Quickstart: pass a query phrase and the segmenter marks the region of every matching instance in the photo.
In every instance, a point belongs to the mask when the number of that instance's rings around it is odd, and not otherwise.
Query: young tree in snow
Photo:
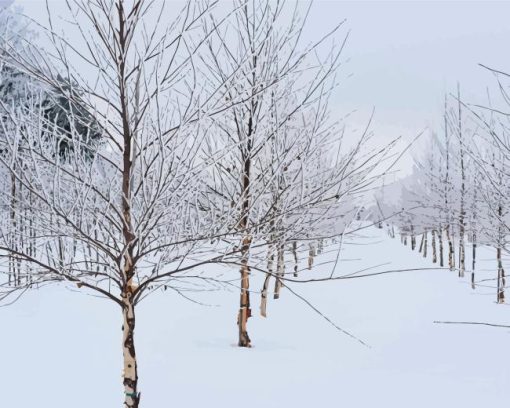
[[[455,154],[453,164],[453,169],[454,174],[452,190],[453,194],[454,205],[458,205],[458,217],[454,217],[454,224],[458,224],[459,242],[459,248],[458,269],[459,277],[463,277],[465,272],[465,237],[467,224],[466,221],[466,208],[467,190],[466,169],[467,165],[466,160],[466,144],[467,130],[465,127],[465,118],[463,117],[462,104],[460,90],[460,84],[457,84],[457,90],[455,108],[450,110],[447,114],[448,119],[445,123],[445,127],[449,127],[450,131],[450,135],[454,135],[453,142],[453,146]]]
[[[195,65],[196,53],[205,38],[195,33],[212,6],[206,2],[186,2],[172,22],[164,21],[168,4],[141,0],[130,2],[120,0],[104,2],[78,0],[67,3],[71,22],[67,28],[81,35],[72,44],[57,31],[52,15],[47,33],[54,49],[50,53],[27,43],[22,49],[9,39],[3,43],[2,64],[18,71],[45,87],[57,90],[71,106],[79,106],[80,110],[68,109],[64,126],[60,118],[47,115],[39,88],[29,88],[27,102],[20,105],[2,103],[2,131],[5,136],[0,141],[0,171],[11,176],[31,199],[14,200],[15,194],[2,195],[2,207],[8,210],[15,208],[32,217],[31,231],[4,224],[0,242],[1,255],[14,256],[18,263],[31,266],[30,271],[16,279],[15,285],[2,285],[3,298],[50,282],[71,282],[81,289],[95,292],[119,306],[122,316],[122,334],[124,405],[131,408],[139,407],[138,370],[134,337],[137,304],[147,296],[186,276],[194,268],[222,260],[211,240],[229,231],[229,224],[201,216],[196,200],[209,163],[200,156],[200,147],[209,130],[202,125],[216,97],[214,92],[205,94]],[[89,115],[99,124],[101,143],[94,143],[91,128],[84,119]],[[60,155],[62,140],[68,140],[73,148]],[[155,24],[143,23],[146,18],[154,18]],[[210,278],[196,275],[204,283]],[[14,230],[17,241],[10,239]]]
[[[204,60],[210,72],[211,88],[223,87],[228,109],[223,116],[214,117],[213,125],[218,130],[213,134],[215,149],[229,147],[232,152],[216,162],[213,190],[220,201],[238,204],[235,227],[238,232],[231,245],[240,247],[240,306],[237,319],[239,330],[238,346],[250,347],[251,343],[247,329],[247,322],[251,314],[250,289],[250,272],[255,265],[250,265],[250,258],[257,258],[252,244],[257,240],[262,240],[269,244],[269,270],[273,268],[273,245],[277,253],[277,275],[282,273],[285,241],[291,235],[288,230],[279,233],[275,226],[281,219],[280,211],[283,204],[283,193],[302,181],[296,172],[291,182],[286,176],[295,170],[302,175],[306,169],[298,163],[304,162],[308,143],[314,139],[306,132],[321,132],[323,114],[321,104],[331,89],[331,82],[339,65],[341,48],[329,50],[324,57],[320,57],[325,40],[335,33],[338,27],[314,44],[301,49],[300,40],[306,18],[299,18],[300,4],[290,7],[283,1],[235,1],[238,10],[231,22],[215,33],[208,42],[209,55]],[[317,106],[316,112],[306,119],[316,121],[316,128],[307,125],[304,130],[297,129],[304,110],[311,112],[313,106]],[[319,197],[303,199],[300,206],[308,205]],[[296,202],[284,211],[296,211]],[[216,26],[214,19],[210,25]]]
[[[310,269],[316,252],[316,242],[343,232],[342,228],[352,214],[365,187],[374,181],[376,174],[374,170],[387,155],[392,144],[367,153],[369,134],[367,130],[347,147],[342,144],[343,136],[328,108],[328,97],[334,89],[343,43],[330,48],[325,41],[335,36],[340,25],[310,45],[301,46],[300,41],[308,12],[302,18],[298,15],[302,7],[299,3],[291,6],[282,1],[249,1],[235,2],[238,7],[233,20],[215,33],[207,42],[209,53],[203,60],[210,73],[209,84],[214,89],[223,86],[227,107],[225,114],[213,117],[211,127],[218,130],[211,133],[208,156],[229,147],[229,153],[216,160],[209,188],[216,198],[215,208],[232,208],[236,214],[234,223],[237,233],[228,238],[228,246],[241,249],[236,263],[240,265],[240,305],[237,317],[239,347],[251,347],[246,323],[251,315],[250,276],[255,270],[265,274],[261,292],[261,315],[266,316],[269,285],[272,276],[276,282],[273,297],[278,298],[282,287],[289,276],[297,277],[300,252],[308,253],[308,265]]]

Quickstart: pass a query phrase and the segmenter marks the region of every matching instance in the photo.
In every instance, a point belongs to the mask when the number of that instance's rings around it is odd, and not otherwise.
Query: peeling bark
[[[124,405],[128,408],[139,408],[140,394],[137,389],[138,381],[137,363],[134,340],[135,320],[135,312],[131,297],[133,288],[129,283],[127,287],[127,292],[123,294],[122,298],[123,302],[123,339],[122,343],[124,366],[123,375],[123,379],[125,398]]]

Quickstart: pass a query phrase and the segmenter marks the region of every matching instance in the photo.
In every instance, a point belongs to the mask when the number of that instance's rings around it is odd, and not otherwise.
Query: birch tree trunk
[[[475,289],[475,275],[476,257],[476,253],[477,241],[476,243],[477,237],[476,232],[477,231],[473,230],[472,237],[472,266],[471,281],[471,285],[472,289]]]
[[[137,387],[138,383],[137,365],[134,341],[135,317],[135,308],[133,296],[135,286],[133,281],[135,274],[134,252],[135,230],[133,226],[132,205],[132,174],[134,162],[133,149],[136,144],[136,134],[132,130],[130,123],[131,118],[129,104],[130,97],[126,77],[126,57],[129,44],[128,34],[126,26],[124,4],[121,0],[117,5],[117,10],[119,18],[119,28],[118,32],[119,44],[117,67],[118,85],[120,101],[120,111],[122,122],[122,136],[123,140],[121,200],[122,206],[122,230],[124,247],[120,265],[123,284],[121,294],[124,321],[123,328],[123,348],[124,366],[123,381],[125,389],[125,407],[130,408],[138,408],[140,397]]]
[[[448,243],[448,261],[449,267],[452,271],[455,267],[455,261],[454,250],[453,235],[450,231],[450,225],[447,225],[446,230],[447,237]]]
[[[498,266],[497,287],[497,303],[504,303],[505,301],[505,272],[503,268],[501,256],[501,247],[497,247],[497,262]]]
[[[254,116],[257,109],[257,103],[252,89],[249,113],[248,112],[246,135],[239,134],[239,138],[242,142],[240,151],[241,155],[242,171],[241,180],[241,192],[240,196],[242,203],[242,210],[239,223],[239,229],[243,235],[241,253],[241,264],[240,273],[241,277],[240,300],[240,307],[237,320],[238,326],[238,347],[251,347],[251,341],[248,334],[247,327],[248,320],[251,316],[249,285],[250,273],[249,262],[252,237],[249,231],[250,225],[251,189],[252,156],[253,152]],[[253,53],[252,60],[252,83],[256,83],[257,60],[257,56]]]
[[[505,303],[505,272],[503,268],[502,259],[502,252],[501,243],[504,239],[502,221],[503,209],[501,203],[498,207],[498,217],[499,221],[498,232],[497,262],[498,267],[497,282],[497,303]]]
[[[459,136],[461,181],[460,207],[459,220],[459,277],[464,277],[465,269],[465,198],[465,181],[464,150],[464,143],[462,131],[462,106],[460,96],[460,86],[458,83],[458,126]]]
[[[13,232],[10,237],[12,247],[18,252],[17,237],[17,219],[16,215],[17,207],[17,198],[16,179],[13,173],[11,176],[11,197],[10,220]],[[17,285],[16,266],[17,266],[16,257],[9,252],[9,267],[8,280],[9,284]],[[14,163],[14,168],[16,168]]]
[[[464,277],[465,271],[465,252],[464,235],[464,231],[462,226],[461,228],[459,240],[459,277]]]
[[[310,243],[309,246],[308,266],[308,269],[311,270],[312,268],[315,255],[315,250],[314,245]]]
[[[439,249],[439,255],[440,267],[443,267],[444,265],[444,258],[443,239],[443,230],[441,225],[439,225],[438,233]]]
[[[428,231],[425,231],[424,234],[424,242],[423,253],[423,257],[425,258],[427,257],[428,239]]]
[[[138,381],[137,363],[134,340],[135,320],[135,312],[131,297],[132,287],[128,285],[127,293],[123,295],[123,339],[122,343],[124,366],[123,375],[123,379],[125,398],[124,404],[126,408],[139,408],[140,396],[137,389]]]
[[[477,196],[478,192],[476,183],[473,189],[473,196],[471,212],[472,216],[472,257],[472,266],[471,281],[471,285],[472,289],[475,289],[475,278],[476,260],[477,238],[476,227],[477,229]]]
[[[250,236],[246,236],[243,240],[241,255],[241,271],[240,269],[241,279],[240,306],[238,317],[238,327],[239,331],[238,346],[241,347],[251,347],[251,342],[247,330],[247,322],[249,317],[251,317],[250,299],[249,288],[249,277],[250,273],[248,264],[249,260],[249,249],[251,244],[251,240]]]
[[[432,235],[432,261],[433,263],[437,263],[437,256],[436,237],[436,230],[434,229],[433,228],[431,233]]]
[[[292,246],[292,250],[294,261],[294,271],[293,275],[294,277],[298,277],[298,261],[297,246],[297,242],[295,241],[293,241]]]
[[[262,317],[267,317],[267,293],[270,279],[274,272],[274,260],[273,245],[269,243],[268,247],[267,262],[267,272],[264,280],[263,287],[261,293],[261,297],[260,312]]]
[[[454,258],[454,249],[450,233],[451,223],[449,200],[450,183],[449,156],[449,136],[448,129],[449,127],[447,117],[448,108],[447,103],[447,97],[445,94],[444,113],[444,124],[445,146],[446,166],[445,170],[444,189],[444,197],[445,203],[444,208],[446,212],[446,223],[445,230],[448,243],[448,263],[450,270],[454,268],[455,259]]]
[[[284,261],[284,249],[283,244],[279,245],[278,244],[277,255],[277,277],[275,282],[274,299],[279,299],[281,287],[282,287],[282,279],[280,279],[284,277],[285,270]]]

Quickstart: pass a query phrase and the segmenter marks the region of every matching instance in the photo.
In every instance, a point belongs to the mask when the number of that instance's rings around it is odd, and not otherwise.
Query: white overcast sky
[[[352,128],[362,129],[374,106],[376,113],[372,128],[381,141],[402,135],[410,139],[425,127],[438,128],[441,122],[440,118],[445,92],[454,91],[458,80],[468,101],[479,102],[485,100],[486,87],[494,84],[493,77],[477,65],[481,63],[503,70],[510,71],[510,2],[413,1],[387,2],[349,1],[315,1],[306,34],[310,41],[334,26],[339,21],[346,19],[344,33],[351,31],[344,56],[348,61],[343,69],[344,79],[333,101],[333,108],[340,116],[357,109],[356,114],[350,119]],[[24,9],[25,13],[36,19],[45,18],[44,0],[16,0]],[[62,2],[52,0],[51,4],[57,9]],[[231,3],[225,0],[225,6]]]

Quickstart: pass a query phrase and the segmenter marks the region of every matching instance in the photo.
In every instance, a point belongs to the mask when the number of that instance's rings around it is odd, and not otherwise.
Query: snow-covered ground
[[[284,289],[280,301],[269,301],[267,320],[258,316],[258,296],[253,296],[254,317],[248,322],[254,349],[235,348],[237,293],[202,294],[197,299],[220,305],[207,307],[192,303],[170,291],[155,295],[142,303],[138,311],[136,337],[143,408],[230,407],[256,408],[289,407],[377,407],[406,408],[507,406],[510,401],[510,371],[507,357],[509,330],[482,326],[437,325],[434,320],[510,322],[508,305],[495,305],[494,289],[487,288],[470,289],[468,278],[460,281],[455,272],[427,270],[351,280],[309,284],[295,284],[291,287],[310,301],[337,324],[370,344],[369,349],[337,331],[300,300]],[[109,408],[122,406],[121,370],[121,322],[119,309],[110,302],[76,293],[61,287],[52,287],[28,294],[14,305],[0,309],[0,360],[1,408],[50,408]],[[390,269],[431,267],[431,262],[386,236],[383,230],[371,228],[357,245],[346,245],[344,257],[364,259],[338,264],[337,275],[387,262]],[[493,254],[485,248],[479,255],[481,268],[491,270],[483,276],[493,277],[495,273]]]

